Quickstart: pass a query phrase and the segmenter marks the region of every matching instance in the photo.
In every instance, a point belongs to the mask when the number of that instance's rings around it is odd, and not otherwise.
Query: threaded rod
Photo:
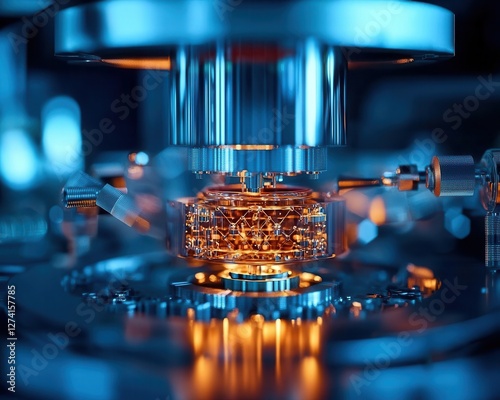
[[[69,187],[63,189],[63,203],[66,208],[87,207],[95,207],[98,205],[96,203],[97,195],[101,188],[92,186],[93,187]]]
[[[485,263],[486,267],[494,269],[500,269],[500,214],[496,213],[488,212],[485,218]]]

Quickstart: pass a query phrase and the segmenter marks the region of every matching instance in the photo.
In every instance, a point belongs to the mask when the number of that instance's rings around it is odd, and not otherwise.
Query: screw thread
[[[485,218],[485,237],[486,241],[485,246],[485,263],[486,267],[495,269],[500,268],[500,214],[496,213],[488,213]]]
[[[63,203],[66,208],[87,207],[96,207],[96,203],[97,195],[100,190],[100,187],[74,187],[64,188],[63,193]]]

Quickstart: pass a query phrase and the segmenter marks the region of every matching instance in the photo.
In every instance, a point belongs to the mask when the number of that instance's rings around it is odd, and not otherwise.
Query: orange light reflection
[[[198,321],[189,321],[188,337],[196,358],[192,374],[189,378],[190,398],[205,399],[221,396],[225,398],[237,398],[243,393],[249,398],[258,398],[269,385],[277,386],[285,390],[293,390],[299,393],[314,393],[316,398],[321,386],[318,380],[322,379],[318,357],[321,353],[323,319],[319,318],[313,321],[289,321],[283,320],[267,321],[260,315],[255,315],[248,321],[240,323],[231,318],[220,320],[213,319],[209,323]],[[297,375],[304,378],[285,383],[285,378]]]
[[[381,196],[376,196],[372,201],[369,210],[369,217],[372,222],[378,226],[383,225],[386,221],[386,209],[384,201]]]
[[[103,59],[101,60],[103,63],[122,68],[131,69],[141,69],[164,70],[170,70],[172,65],[170,58],[134,58],[126,59],[128,58],[116,59]]]

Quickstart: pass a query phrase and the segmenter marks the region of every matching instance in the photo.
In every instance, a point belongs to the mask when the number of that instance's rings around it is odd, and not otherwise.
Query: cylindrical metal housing
[[[431,172],[434,176],[428,180],[428,186],[431,181],[433,186],[428,188],[437,196],[473,196],[476,182],[475,179],[475,164],[472,156],[468,155],[461,156],[435,156],[432,160]]]
[[[213,48],[180,47],[176,55],[175,69],[171,74],[169,113],[172,117],[170,121],[170,144],[194,147],[231,147],[238,150],[268,150],[275,146],[315,147],[345,144],[344,107],[346,61],[339,48],[322,45],[318,40],[309,39],[296,43],[292,47],[241,43],[219,44]]]
[[[176,53],[175,68],[170,74],[168,104],[170,118],[169,123],[168,144],[190,147],[190,169],[199,172],[217,172],[232,174],[245,170],[251,173],[275,172],[282,173],[320,172],[326,170],[325,153],[318,157],[311,157],[312,153],[327,152],[320,147],[345,145],[345,86],[346,60],[339,48],[324,45],[317,40],[305,39],[290,46],[264,45],[235,42],[217,45],[213,47],[180,47]]]

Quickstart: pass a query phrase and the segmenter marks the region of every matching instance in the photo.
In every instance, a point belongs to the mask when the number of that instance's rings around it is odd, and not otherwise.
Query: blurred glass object
[[[14,190],[25,190],[35,186],[37,175],[37,163],[38,159],[35,146],[31,138],[27,132],[21,129],[15,128],[0,132],[0,172],[3,182],[10,188]]]
[[[371,221],[372,220],[366,219],[359,224],[358,229],[358,241],[363,244],[366,244],[374,240],[378,235],[378,226]]]
[[[46,235],[48,227],[44,217],[33,210],[23,210],[22,212],[10,215],[0,215],[0,243],[19,242],[26,242],[39,240]]]
[[[10,41],[11,29],[0,30],[0,73],[2,77],[0,88],[0,177],[3,183],[12,190],[26,190],[35,186],[38,175],[38,155],[31,131],[30,122],[25,110],[24,103],[26,88],[26,45],[13,47]]]
[[[23,102],[26,90],[26,45],[24,44],[13,46],[10,40],[14,30],[8,28],[0,31],[0,73],[2,77],[2,82],[0,86],[0,103],[2,106],[0,110],[0,119],[8,117],[13,118],[19,113],[23,113]]]
[[[67,177],[73,172],[83,168],[82,141],[80,126],[81,115],[78,103],[70,97],[66,96],[59,96],[49,100],[44,106],[42,112],[42,145],[45,156],[52,170],[60,177]]]
[[[462,213],[462,209],[457,207],[452,207],[445,211],[445,229],[449,232],[455,237],[459,239],[463,239],[469,235],[471,228],[471,222],[469,218]]]
[[[369,216],[370,220],[378,226],[383,225],[386,221],[387,217],[387,213],[386,206],[384,200],[382,196],[377,196],[371,201],[369,212]]]

